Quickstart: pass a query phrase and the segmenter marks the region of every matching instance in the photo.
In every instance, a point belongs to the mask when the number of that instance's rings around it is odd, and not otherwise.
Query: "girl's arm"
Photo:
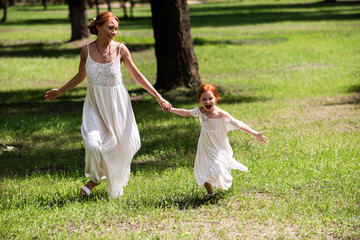
[[[172,113],[178,114],[178,115],[186,117],[193,116],[190,114],[190,110],[185,109],[171,108],[170,111]]]
[[[58,97],[68,91],[72,89],[79,84],[85,79],[86,75],[85,67],[87,52],[87,47],[85,46],[81,48],[79,70],[78,72],[72,79],[63,86],[58,89],[53,89],[46,92],[45,96],[46,100],[53,101]]]
[[[171,107],[170,103],[164,99],[162,97],[150,83],[141,73],[137,68],[133,61],[132,60],[130,52],[126,46],[122,44],[121,49],[121,61],[125,63],[124,64],[128,70],[135,81],[143,88],[156,98],[158,102],[164,111],[169,111]]]
[[[258,141],[260,143],[265,145],[269,139],[268,137],[262,135],[266,132],[265,131],[259,132],[256,131],[251,128],[244,123],[231,117],[230,118],[230,123],[237,128],[245,132],[254,136]]]

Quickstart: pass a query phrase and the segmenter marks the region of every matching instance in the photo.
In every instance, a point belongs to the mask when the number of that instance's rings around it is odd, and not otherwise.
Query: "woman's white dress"
[[[94,183],[100,183],[102,179],[107,179],[107,184],[110,197],[117,198],[123,194],[123,187],[127,185],[130,173],[130,165],[133,157],[140,147],[140,137],[133,111],[130,98],[126,88],[122,80],[120,56],[120,49],[115,61],[108,63],[100,63],[96,62],[91,58],[88,46],[88,54],[85,67],[87,76],[88,83],[86,97],[84,102],[81,132],[85,143],[85,175],[91,179]]]
[[[229,143],[229,140],[227,135],[227,131],[239,129],[243,123],[231,117],[229,118],[224,117],[216,119],[209,118],[201,112],[199,107],[190,111],[191,115],[200,119],[201,131],[198,143],[194,170],[196,182],[201,188],[206,181],[213,186],[222,189],[228,189],[232,183],[231,169],[235,169],[247,172],[248,168],[237,161],[233,157],[233,151]]]

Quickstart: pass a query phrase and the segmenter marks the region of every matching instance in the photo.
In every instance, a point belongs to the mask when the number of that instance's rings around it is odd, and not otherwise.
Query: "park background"
[[[202,189],[197,186],[193,174],[193,167],[200,128],[197,119],[185,118],[162,112],[155,99],[141,91],[124,69],[123,77],[130,94],[141,137],[142,147],[133,160],[130,180],[120,200],[108,199],[106,182],[97,187],[88,199],[80,198],[80,187],[88,181],[84,176],[84,147],[80,132],[82,106],[86,91],[86,81],[51,104],[44,101],[44,94],[48,89],[61,86],[77,72],[79,60],[79,47],[90,40],[68,42],[71,33],[67,5],[48,5],[46,12],[41,5],[18,5],[8,8],[7,22],[0,25],[0,239],[245,239],[360,239],[360,167],[359,163],[360,137],[359,109],[360,97],[360,4],[356,1],[338,1],[334,3],[302,0],[245,0],[240,1],[204,1],[200,4],[189,4],[193,39],[202,82],[216,84],[222,98],[217,105],[257,130],[266,130],[266,134],[271,140],[267,146],[259,146],[252,137],[240,131],[232,131],[228,133],[234,152],[234,157],[249,168],[249,172],[233,171],[233,186],[227,191],[217,190],[214,199],[206,200]],[[138,68],[152,83],[156,82],[156,63],[150,6],[145,4],[134,8],[134,19],[122,19],[122,10],[116,6],[112,9],[120,18],[120,30]],[[174,107],[197,108],[196,89],[179,88],[162,94]],[[87,9],[89,19],[96,17],[95,9]]]

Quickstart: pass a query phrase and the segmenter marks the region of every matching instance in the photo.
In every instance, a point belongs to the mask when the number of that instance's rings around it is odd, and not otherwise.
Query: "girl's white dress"
[[[85,175],[91,179],[94,183],[100,183],[102,179],[107,179],[107,184],[110,197],[116,198],[121,196],[123,192],[123,187],[127,184],[130,173],[130,165],[133,157],[140,147],[140,137],[133,111],[130,98],[126,88],[122,80],[120,56],[120,49],[115,61],[108,63],[98,63],[91,59],[88,45],[88,54],[85,67],[87,76],[88,83],[86,97],[84,103],[81,131],[85,144]]]
[[[229,118],[225,117],[214,119],[209,118],[201,112],[199,107],[190,111],[191,115],[200,119],[201,131],[198,143],[195,164],[194,168],[195,176],[198,185],[202,187],[206,181],[213,186],[222,189],[228,189],[232,183],[231,169],[235,169],[247,172],[248,168],[237,161],[233,157],[233,151],[229,143],[229,140],[227,135],[227,131],[238,129],[242,126],[242,122],[235,119],[230,116]]]

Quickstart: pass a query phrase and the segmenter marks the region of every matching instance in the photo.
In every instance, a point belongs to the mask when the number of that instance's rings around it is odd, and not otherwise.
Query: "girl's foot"
[[[206,199],[210,199],[216,194],[212,193],[205,193],[205,194]]]
[[[99,185],[91,180],[81,188],[81,195],[84,197],[86,197],[90,195],[95,186]]]
[[[212,190],[212,185],[210,183],[206,182],[205,182],[204,186],[207,191],[207,193],[205,195],[206,198],[209,199],[213,197],[214,195],[213,188]]]

